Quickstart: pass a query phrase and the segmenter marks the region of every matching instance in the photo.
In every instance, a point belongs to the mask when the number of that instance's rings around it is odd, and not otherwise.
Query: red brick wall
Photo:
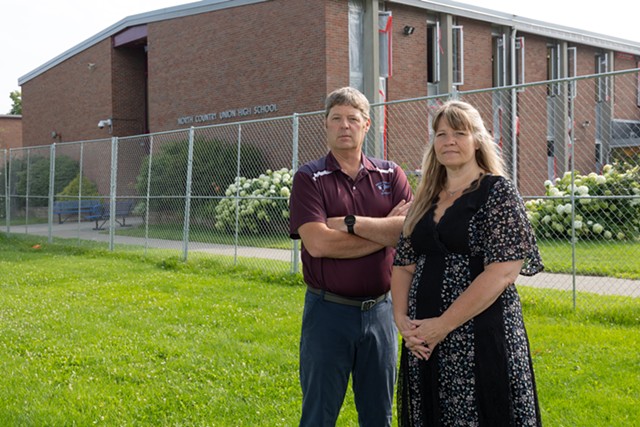
[[[349,59],[348,24],[348,5],[347,1],[341,0],[324,0],[324,9],[325,23],[319,23],[323,26],[325,45],[322,54],[323,67],[326,74],[326,79],[324,93],[320,93],[319,107],[314,110],[322,110],[324,107],[324,99],[328,93],[335,89],[349,85],[350,76]]]
[[[326,72],[324,2],[301,2],[293,0],[279,0],[243,7],[239,7],[150,24],[148,30],[149,102],[150,128],[152,132],[195,126],[286,115],[293,113],[320,109],[327,91]],[[178,118],[187,116],[218,113],[217,119],[201,123],[187,123],[179,126]],[[219,112],[249,108],[252,114],[221,119]],[[266,114],[253,114],[253,106],[277,104],[277,111]],[[328,15],[338,3],[330,0],[326,6]],[[333,24],[330,18],[327,29]]]
[[[393,17],[393,44],[393,75],[388,79],[387,88],[387,100],[394,100],[408,99],[427,95],[427,15],[426,11],[395,4],[391,4],[389,8]],[[412,35],[406,36],[402,33],[405,25],[413,26],[415,30]]]
[[[18,148],[22,146],[22,121],[21,116],[7,115],[0,115],[0,149]]]
[[[136,135],[148,133],[146,113],[146,55],[142,46],[138,47],[121,46],[112,51],[112,79],[113,113],[112,118],[114,135]]]
[[[107,131],[98,129],[97,124],[99,120],[112,116],[111,87],[111,40],[104,40],[41,74],[22,85],[23,111],[23,141],[25,146],[45,145],[54,142],[50,134],[55,130],[61,137],[61,141],[74,141],[109,137]]]
[[[614,95],[616,103],[615,117],[619,119],[634,120],[640,120],[640,111],[638,95],[638,88],[640,84],[640,75],[636,73],[620,76],[616,78],[616,84],[614,87]],[[614,60],[615,70],[621,70],[637,68],[640,60],[632,55],[624,54],[616,54]]]
[[[463,25],[464,41],[464,84],[457,88],[462,91],[487,88],[492,87],[492,75],[493,71],[492,50],[492,29],[491,24],[467,19],[459,18],[456,25]]]

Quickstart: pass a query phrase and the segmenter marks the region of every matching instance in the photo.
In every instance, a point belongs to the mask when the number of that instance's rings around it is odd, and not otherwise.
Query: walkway
[[[640,280],[619,279],[610,277],[584,276],[575,276],[575,291],[608,295],[619,295],[640,298]],[[192,252],[202,252],[220,255],[259,258],[289,262],[292,262],[292,251],[288,250],[251,247],[236,247],[229,245],[195,242],[190,242],[188,250]],[[110,235],[104,231],[93,230],[94,223],[72,221],[64,224],[54,224],[52,232],[54,237],[79,239],[102,242],[110,242]],[[516,283],[520,285],[568,291],[573,290],[574,286],[573,276],[569,274],[557,274],[544,272],[532,277],[519,276]],[[114,240],[114,245],[134,245],[142,247],[168,249],[182,251],[184,244],[180,241],[176,241],[160,239],[146,239],[146,245],[144,238],[115,235]],[[48,236],[48,224],[35,224],[27,226],[11,226],[10,233]],[[128,224],[137,225],[141,223],[140,218],[133,217],[126,220]]]

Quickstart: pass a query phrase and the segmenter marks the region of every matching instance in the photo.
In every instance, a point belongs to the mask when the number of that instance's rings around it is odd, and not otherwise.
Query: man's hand
[[[386,217],[377,217],[357,216],[355,230],[355,234],[360,237],[385,246],[394,247],[397,242],[406,214],[412,204],[404,199],[391,209]],[[326,224],[329,229],[340,231],[345,233],[349,232],[344,222],[344,216],[328,218]]]
[[[388,213],[387,217],[400,216],[405,217],[412,203],[413,202],[408,202],[403,199]]]
[[[407,201],[403,199],[388,213],[386,217],[389,218],[398,216],[405,217],[412,203]],[[328,228],[344,232],[348,232],[347,228],[344,222],[344,216],[339,217],[334,217],[328,218],[326,223]],[[363,217],[358,216],[358,218],[360,221]]]

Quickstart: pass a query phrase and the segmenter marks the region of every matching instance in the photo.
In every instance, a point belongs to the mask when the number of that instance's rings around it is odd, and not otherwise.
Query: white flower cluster
[[[235,182],[228,187],[225,192],[226,197],[219,202],[215,209],[216,217],[216,229],[230,231],[235,228],[237,211],[239,232],[255,234],[272,232],[278,230],[285,224],[289,217],[288,203],[293,177],[292,171],[286,168],[275,171],[268,170],[257,178],[238,177]]]
[[[568,172],[553,181],[548,180],[544,182],[547,199],[528,200],[525,204],[528,216],[540,238],[566,238],[574,235],[580,238],[625,240],[630,238],[639,239],[640,231],[640,166],[629,167],[623,172],[618,172],[613,165],[605,165],[602,174],[590,173],[586,176]]]

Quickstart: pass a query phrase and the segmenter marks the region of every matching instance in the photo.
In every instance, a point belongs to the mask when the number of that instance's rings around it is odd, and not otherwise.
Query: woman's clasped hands
[[[435,348],[447,335],[446,329],[439,317],[424,319],[419,319],[411,320],[407,315],[399,322],[397,322],[398,329],[404,340],[406,348],[417,358],[423,360],[428,360],[431,356]]]

